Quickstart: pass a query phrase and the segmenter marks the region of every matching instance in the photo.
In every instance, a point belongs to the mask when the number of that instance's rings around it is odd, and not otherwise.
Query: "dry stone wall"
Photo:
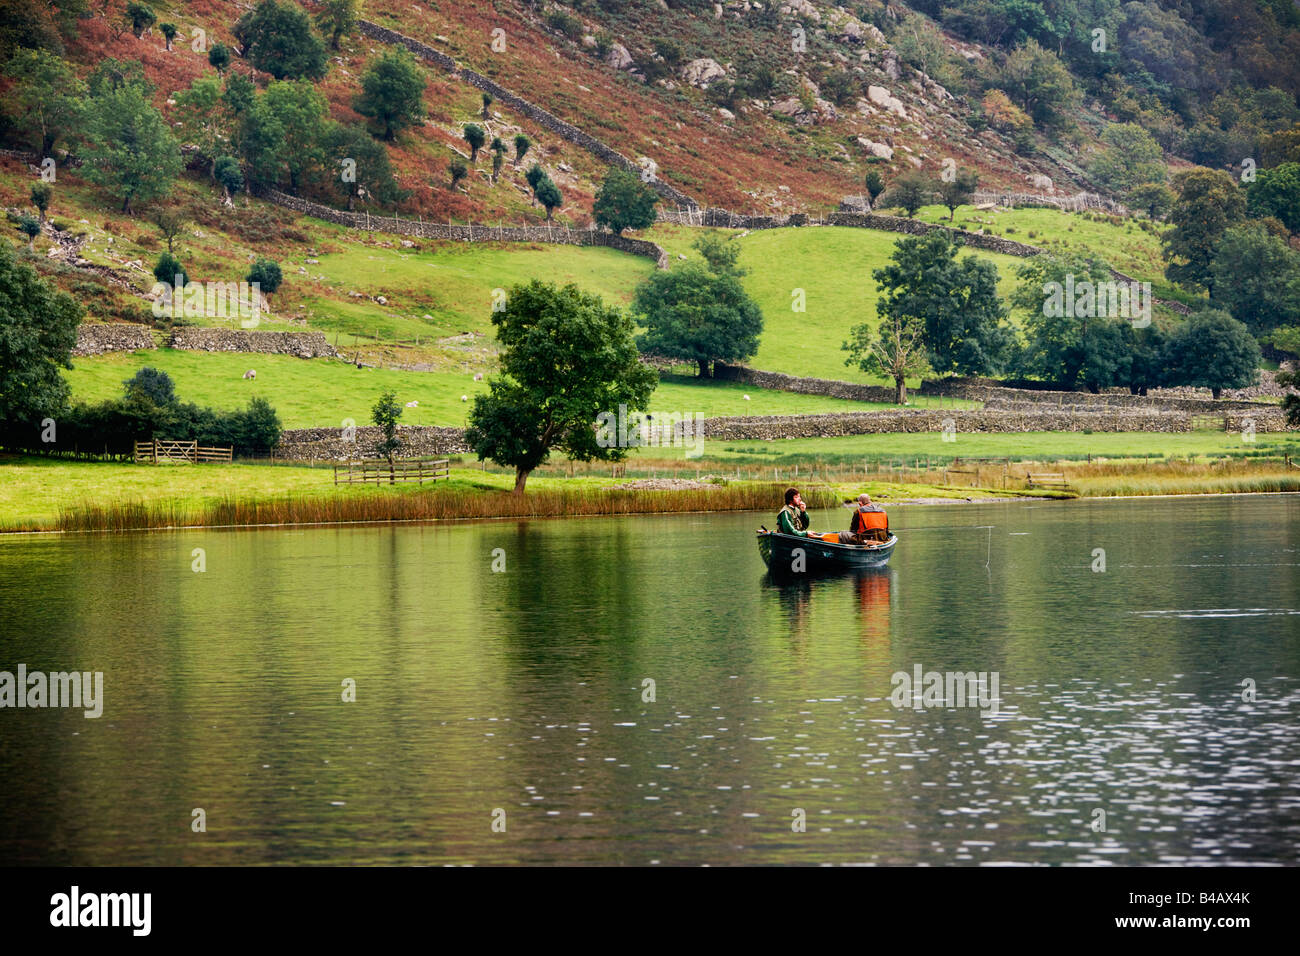
[[[414,54],[458,76],[469,84],[492,95],[495,100],[595,155],[610,164],[639,173],[642,168],[600,140],[508,90],[483,75],[458,65],[453,58],[423,43],[369,21],[359,20],[359,28],[364,35],[380,42],[404,46]],[[681,206],[696,206],[695,200],[655,177],[648,184],[661,196]]]
[[[1098,393],[1009,388],[986,384],[965,383],[960,381],[939,380],[922,383],[922,393],[930,395],[943,395],[985,402],[991,407],[1043,406],[1172,410],[1194,413],[1215,414],[1265,412],[1278,407],[1270,404],[1239,401],[1134,395],[1123,392],[1106,392]]]
[[[949,448],[959,455],[961,433],[1021,433],[1042,431],[1179,433],[1192,431],[1193,415],[1186,413],[1152,410],[1099,409],[1091,411],[1039,408],[1018,410],[904,410],[881,412],[785,416],[719,417],[702,421],[703,437],[716,441],[776,440],[875,434],[940,433],[950,427],[958,438]],[[345,441],[342,428],[321,428],[286,430],[274,452],[277,459],[331,461],[381,457],[375,449],[382,437],[378,427],[357,427],[355,441]],[[411,426],[398,429],[404,443],[400,457],[471,454],[463,429],[449,427]],[[1226,417],[1227,432],[1239,432],[1250,427],[1259,434],[1287,429],[1280,409],[1247,413],[1231,412]],[[681,422],[675,427],[675,438],[683,439]],[[696,436],[685,436],[686,444]]]
[[[337,351],[330,345],[323,332],[286,332],[215,328],[182,327],[173,330],[168,345],[174,349],[217,352],[236,352],[291,355],[306,359],[338,356]]]
[[[156,348],[150,331],[146,326],[130,324],[90,323],[83,323],[77,327],[77,341],[71,353],[75,356],[87,356],[119,351],[133,351]]]
[[[1192,414],[1151,410],[1109,410],[1078,412],[1042,408],[1030,410],[903,410],[888,412],[704,419],[704,437],[715,440],[769,440],[873,434],[942,432],[949,422],[954,433],[1016,433],[1046,431],[1089,432],[1148,432],[1175,433],[1192,431]],[[1227,416],[1227,431],[1239,431],[1251,424],[1257,433],[1286,430],[1280,409],[1244,415],[1237,411]]]
[[[571,229],[564,227],[532,226],[490,226],[454,225],[395,217],[375,216],[365,212],[348,212],[264,187],[254,190],[257,196],[302,214],[351,228],[413,236],[434,240],[473,242],[532,242],[607,247],[652,259],[660,269],[667,269],[669,255],[662,247],[651,241],[622,236],[596,229]]]
[[[381,430],[375,426],[364,426],[355,428],[355,440],[345,440],[343,428],[323,428],[293,429],[284,431],[274,453],[276,459],[297,460],[340,461],[383,457],[375,450],[382,439]],[[398,457],[417,457],[431,455],[463,454],[471,451],[464,439],[464,429],[449,427],[419,426],[399,426],[398,433],[403,442]]]
[[[890,388],[814,378],[800,378],[780,373],[762,371],[718,361],[714,363],[714,378],[751,384],[758,388],[767,388],[803,394],[817,395],[850,400],[892,403],[894,399],[894,390]]]

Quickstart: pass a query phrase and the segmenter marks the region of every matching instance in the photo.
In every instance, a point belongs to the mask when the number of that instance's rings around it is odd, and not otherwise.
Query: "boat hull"
[[[787,574],[818,573],[861,568],[886,567],[898,540],[893,534],[884,542],[861,546],[828,542],[816,537],[808,538],[761,530],[757,535],[760,553],[765,563],[773,573]],[[802,549],[802,557],[795,554],[796,549]],[[805,568],[803,572],[794,569],[799,567]]]

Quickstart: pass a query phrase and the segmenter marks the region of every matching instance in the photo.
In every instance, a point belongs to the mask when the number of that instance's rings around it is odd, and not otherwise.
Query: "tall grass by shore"
[[[374,493],[333,497],[289,496],[263,499],[231,497],[198,506],[165,501],[78,505],[62,510],[53,531],[123,531],[198,526],[235,526],[502,518],[562,517],[726,511],[777,511],[785,485],[745,483],[694,490],[656,490],[601,488],[545,489],[519,496],[506,492],[431,489],[402,494]],[[839,504],[839,493],[823,487],[806,491],[809,507],[826,508]]]

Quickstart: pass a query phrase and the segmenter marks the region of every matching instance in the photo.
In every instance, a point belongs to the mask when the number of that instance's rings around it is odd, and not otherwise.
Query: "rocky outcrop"
[[[219,352],[237,352],[290,355],[305,359],[337,356],[338,352],[330,345],[323,332],[284,332],[218,328],[182,327],[173,330],[168,344],[172,348],[184,350]]]
[[[724,68],[714,60],[710,58],[700,58],[689,62],[681,69],[681,76],[684,82],[696,87],[707,90],[712,82],[727,76]]]
[[[626,47],[619,43],[613,43],[610,48],[605,58],[606,64],[616,70],[630,70],[635,68],[636,64]]]
[[[871,84],[868,88],[868,98],[871,103],[897,115],[901,118],[907,119],[906,108],[900,99],[896,98],[885,88]]]
[[[134,351],[156,348],[150,330],[146,326],[133,324],[83,323],[77,327],[77,340],[72,352],[72,356],[88,356],[120,351]]]
[[[858,137],[857,142],[872,155],[878,158],[889,160],[893,159],[894,152],[893,148],[885,144],[872,141],[864,137]]]

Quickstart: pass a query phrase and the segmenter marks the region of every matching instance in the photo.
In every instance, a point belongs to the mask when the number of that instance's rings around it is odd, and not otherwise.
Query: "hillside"
[[[1049,51],[1041,23],[991,30],[987,0],[968,18],[931,4],[725,3],[401,3],[371,0],[310,78],[292,82],[253,68],[256,56],[237,24],[253,7],[223,0],[157,3],[137,30],[119,0],[88,10],[73,1],[31,11],[34,34],[0,19],[0,58],[40,52],[72,97],[83,82],[94,93],[138,86],[183,151],[186,169],[159,195],[124,201],[102,182],[104,162],[85,162],[82,125],[100,122],[92,110],[51,133],[59,174],[47,218],[26,258],[83,306],[89,320],[171,326],[153,315],[153,267],[168,245],[153,221],[160,210],[183,217],[172,249],[193,281],[238,282],[257,259],[278,263],[286,278],[260,319],[262,329],[318,331],[347,358],[284,364],[277,382],[260,380],[295,423],[334,423],[340,403],[322,403],[317,420],[302,392],[316,388],[359,402],[345,374],[360,363],[421,401],[408,420],[455,424],[496,364],[489,308],[497,291],[531,278],[577,284],[623,306],[655,266],[649,259],[612,249],[525,242],[415,240],[323,222],[261,199],[273,188],[366,215],[396,214],[422,222],[538,225],[548,218],[524,176],[535,162],[560,187],[554,229],[589,228],[594,196],[618,154],[634,165],[650,162],[666,193],[738,212],[825,214],[875,171],[891,186],[914,169],[935,182],[944,161],[978,174],[985,190],[1037,193],[1042,202],[1088,187],[1126,198],[1117,187],[1126,176],[1152,186],[1206,155],[1216,127],[1230,150],[1273,148],[1297,113],[1289,68],[1266,73],[1220,42],[1228,26],[1202,11],[1097,2],[1098,16],[1112,34],[1125,21],[1147,30],[1090,65],[1077,19]],[[869,228],[722,229],[740,248],[744,287],[766,322],[752,366],[796,375],[884,383],[844,363],[842,345],[856,324],[876,322],[875,272],[887,263],[899,234]],[[1165,298],[1197,299],[1167,279],[1159,214],[1123,216],[970,203],[956,211],[922,205],[918,220],[1103,258]],[[47,129],[50,105],[30,99],[31,76],[7,67],[0,79],[0,136],[14,154],[0,158],[0,203],[19,226],[38,170],[27,162]],[[200,382],[205,368],[223,381],[243,360],[166,351],[79,359],[70,375],[76,398],[102,398],[146,359],[174,371],[192,394],[220,406],[242,402],[244,393]],[[387,140],[359,109],[364,77],[403,47],[417,46],[422,117]],[[727,387],[679,381],[664,386],[681,407],[725,413],[804,410],[801,400],[754,393],[748,406]],[[1205,73],[1193,97],[1176,98],[1152,52],[1164,34],[1177,36]],[[1300,38],[1285,10],[1251,19],[1249,41],[1269,56]],[[664,247],[672,264],[699,257],[691,243],[706,230],[661,222],[637,234]],[[250,146],[260,128],[247,120],[275,95],[277,99],[274,163]],[[338,155],[367,149],[371,191],[339,187]],[[1006,301],[1022,260],[977,248],[975,258],[997,267],[997,292]],[[485,147],[471,163],[468,123],[507,144],[498,176]],[[216,158],[233,152],[246,187],[227,200],[216,178]],[[1124,165],[1125,144],[1156,151],[1159,162]],[[218,76],[207,53],[220,42],[236,52]],[[234,327],[238,319],[198,316],[178,323]],[[204,84],[217,97],[206,110],[193,107]],[[1026,3],[1064,17],[1075,5]],[[47,23],[50,11],[89,14]],[[461,181],[448,174],[458,161],[469,167]],[[519,162],[516,134],[530,141]],[[807,308],[791,309],[798,290]]]

